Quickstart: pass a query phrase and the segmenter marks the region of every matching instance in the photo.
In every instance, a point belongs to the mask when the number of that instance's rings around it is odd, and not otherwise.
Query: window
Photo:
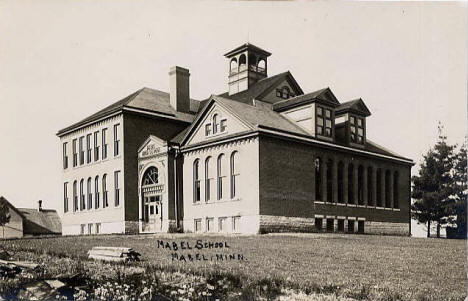
[[[206,232],[212,232],[214,229],[214,219],[212,218],[207,218],[206,221]]]
[[[114,173],[114,177],[115,195],[115,205],[116,207],[119,206],[120,202],[120,194],[119,183],[120,171],[115,171]]]
[[[76,167],[78,162],[77,147],[77,139],[73,139],[72,143],[73,157],[73,167]]]
[[[361,164],[358,168],[358,200],[357,200],[359,205],[363,205],[364,203],[364,168]]]
[[[396,172],[394,173],[393,182],[394,180],[393,189],[393,194],[394,208],[399,208],[399,176],[398,172]]]
[[[200,232],[202,231],[201,226],[201,219],[195,219],[194,222],[194,231],[196,232]]]
[[[154,185],[158,183],[158,170],[156,167],[152,166],[146,170],[144,175],[143,177],[143,181],[142,181],[144,186],[149,185]]]
[[[91,144],[91,134],[88,134],[86,137],[87,156],[86,157],[87,160],[85,161],[88,163],[90,163],[92,159],[91,158],[92,153]]]
[[[276,96],[283,99],[287,99],[291,97],[292,97],[296,96],[292,94],[289,88],[290,87],[284,86],[282,88],[276,89]]]
[[[95,196],[95,207],[97,210],[100,206],[100,202],[99,183],[99,176],[96,176],[95,179],[95,186],[94,190]]]
[[[223,232],[226,231],[226,224],[227,218],[225,217],[220,217],[218,221],[218,226],[219,232]]]
[[[332,124],[333,115],[331,110],[327,108],[324,108],[320,106],[317,106],[316,111],[316,133],[323,136],[330,137],[333,135],[332,128],[333,122]]]
[[[63,190],[64,194],[64,213],[68,212],[68,183],[66,182],[65,181]]]
[[[353,204],[355,203],[354,196],[354,168],[353,164],[349,164],[348,169],[348,203]]]
[[[196,159],[193,164],[193,199],[194,203],[199,202],[201,198],[200,180],[199,177],[199,159]]]
[[[87,188],[88,204],[88,209],[92,209],[93,205],[92,204],[92,196],[93,198],[92,189],[92,180],[90,176],[87,181]]]
[[[326,167],[326,174],[327,198],[327,202],[331,202],[335,201],[333,198],[333,162],[330,158],[327,162]]]
[[[367,185],[368,201],[368,205],[370,206],[374,206],[373,192],[374,186],[372,185],[373,179],[373,169],[372,167],[368,167],[367,176]]]
[[[107,128],[103,128],[105,129],[102,129],[102,158],[103,160],[107,158],[107,138],[106,136],[107,132]]]
[[[94,132],[94,161],[98,161],[99,159],[99,131],[95,131],[97,132]]]
[[[205,136],[207,136],[211,135],[211,124],[206,124],[205,127]]]
[[[211,184],[210,171],[210,167],[211,157],[207,157],[205,161],[205,200],[206,202],[210,201],[211,197]]]
[[[321,218],[315,218],[314,225],[315,225],[315,229],[318,231],[321,231],[323,228],[323,219]]]
[[[376,179],[376,192],[377,196],[376,205],[378,207],[382,207],[382,172],[380,168],[378,170],[377,168]]]
[[[390,195],[391,194],[390,187],[390,171],[387,170],[385,173],[385,207],[387,208],[391,208],[391,204]]]
[[[350,138],[351,142],[356,143],[363,144],[364,142],[364,119],[359,117],[352,116],[351,115],[349,119],[350,127]]]
[[[214,114],[212,119],[213,129],[213,134],[216,134],[218,131],[219,124],[218,123],[218,115],[216,114]]]
[[[114,156],[118,156],[119,154],[119,148],[120,144],[119,133],[120,124],[116,124],[115,126],[114,124]]]
[[[80,165],[83,165],[84,163],[84,136],[79,138],[79,157]]]
[[[85,199],[84,188],[84,179],[81,179],[80,184],[80,210],[82,210],[86,209]]]
[[[326,231],[329,232],[333,232],[334,230],[334,219],[326,219]]]
[[[108,199],[107,182],[107,176],[105,173],[102,178],[102,185],[103,203],[103,208],[109,207],[108,206]]]
[[[220,154],[217,160],[217,199],[220,200],[223,198],[223,179],[224,175],[223,174],[223,170],[222,165],[223,167],[224,154]]]
[[[234,216],[236,217],[232,217],[232,232],[239,232],[240,228],[240,216]]]
[[[82,235],[86,234],[85,233],[86,224],[81,224],[80,227],[80,234]]]
[[[75,213],[78,209],[78,204],[77,187],[77,183],[76,179],[73,183],[73,210]]]
[[[354,232],[355,222],[354,220],[348,220],[348,233],[352,233]]]
[[[92,234],[92,232],[93,224],[88,224],[88,234]]]
[[[96,229],[95,233],[98,234],[101,232],[101,223],[96,223],[95,226],[95,231]]]
[[[67,146],[67,142],[64,142],[63,145],[63,169],[67,169],[68,167],[68,163]]]
[[[315,200],[317,201],[321,201],[322,199],[322,163],[320,158],[316,158],[315,161]]]
[[[227,127],[227,121],[228,120],[224,119],[220,121],[220,132],[225,132]]]
[[[336,229],[340,232],[344,232],[345,226],[344,228],[345,220],[343,219],[338,219],[337,228],[339,229]]]
[[[231,191],[231,199],[236,197],[237,188],[236,185],[236,181],[239,175],[238,171],[237,162],[237,158],[236,160],[237,155],[237,151],[235,151],[231,154],[230,163],[230,171]]]
[[[343,162],[340,161],[338,165],[338,199],[338,203],[344,203],[344,166]]]

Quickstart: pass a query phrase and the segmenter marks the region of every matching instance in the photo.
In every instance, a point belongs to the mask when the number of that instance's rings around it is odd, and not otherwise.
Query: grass
[[[78,258],[86,258],[88,250],[95,246],[120,246],[131,247],[142,254],[142,259],[159,269],[206,275],[219,271],[257,283],[261,288],[263,280],[267,286],[273,280],[282,282],[291,288],[298,288],[306,292],[335,294],[360,300],[372,299],[389,300],[463,300],[466,295],[466,241],[438,239],[426,239],[403,237],[360,235],[318,234],[294,234],[251,236],[204,236],[183,234],[127,236],[121,235],[66,237],[1,241],[0,245],[9,250],[26,251]],[[171,242],[187,241],[193,246],[197,240],[227,242],[229,249],[205,249],[191,252],[205,254],[207,258],[218,254],[243,254],[245,261],[203,261],[185,262],[171,261],[171,250],[158,248],[157,239]],[[188,253],[185,249],[178,254]]]

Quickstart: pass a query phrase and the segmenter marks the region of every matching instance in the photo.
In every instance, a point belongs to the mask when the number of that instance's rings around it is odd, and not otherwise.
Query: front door
[[[161,230],[162,224],[162,204],[160,194],[155,196],[144,196],[144,206],[143,210],[144,216],[144,223],[143,232],[156,232]]]

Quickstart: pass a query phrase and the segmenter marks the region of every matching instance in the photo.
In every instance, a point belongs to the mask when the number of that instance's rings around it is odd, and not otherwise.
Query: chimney
[[[42,200],[39,200],[38,203],[38,211],[42,211]]]
[[[190,111],[190,105],[189,82],[189,77],[190,75],[189,70],[178,66],[170,67],[169,78],[170,76],[170,103],[173,108],[177,111],[186,113]]]

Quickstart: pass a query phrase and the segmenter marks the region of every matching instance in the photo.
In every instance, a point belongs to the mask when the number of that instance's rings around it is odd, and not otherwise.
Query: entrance
[[[142,210],[142,231],[151,233],[161,231],[162,227],[162,218],[163,214],[162,205],[163,200],[162,196],[163,188],[163,184],[159,183],[158,170],[156,167],[149,167],[146,171],[143,177],[141,190],[142,202],[141,206]]]

